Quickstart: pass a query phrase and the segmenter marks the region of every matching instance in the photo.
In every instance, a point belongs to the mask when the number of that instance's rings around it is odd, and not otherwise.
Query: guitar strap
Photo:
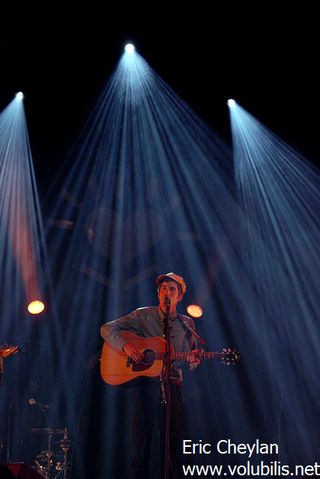
[[[199,341],[199,343],[204,344],[206,344],[206,341],[202,338],[200,336],[196,331],[194,327],[191,324],[190,318],[187,316],[180,314],[178,314],[178,317],[187,330],[189,331],[191,335]]]

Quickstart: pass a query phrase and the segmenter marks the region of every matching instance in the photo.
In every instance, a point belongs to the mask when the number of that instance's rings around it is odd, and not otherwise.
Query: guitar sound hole
[[[135,371],[142,371],[147,369],[151,367],[154,362],[155,358],[155,354],[153,350],[147,349],[143,351],[143,357],[142,361],[138,363],[138,362],[133,361],[132,366],[132,370]]]

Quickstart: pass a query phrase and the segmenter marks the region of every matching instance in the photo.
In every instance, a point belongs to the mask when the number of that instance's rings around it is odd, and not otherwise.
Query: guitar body
[[[122,351],[117,350],[107,342],[104,343],[102,351],[100,369],[102,379],[108,384],[113,385],[120,385],[139,377],[158,377],[161,373],[163,365],[163,353],[165,353],[166,341],[160,337],[141,337],[129,331],[122,331],[121,336],[126,342],[133,344],[140,352],[144,353],[144,359],[140,364],[133,361]]]

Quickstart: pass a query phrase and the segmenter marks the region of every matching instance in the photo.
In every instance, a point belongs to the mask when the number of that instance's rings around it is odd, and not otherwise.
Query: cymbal
[[[31,432],[42,434],[52,434],[50,435],[59,434],[64,434],[64,430],[62,429],[44,428],[33,428],[29,430],[33,431]]]

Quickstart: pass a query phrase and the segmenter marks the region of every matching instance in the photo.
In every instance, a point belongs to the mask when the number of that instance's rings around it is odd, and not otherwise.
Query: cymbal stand
[[[52,441],[53,443],[54,430],[52,427],[48,426],[47,430],[48,434],[48,445],[46,453],[46,458],[45,477],[46,479],[50,479],[51,477],[50,473],[51,471],[53,454]],[[41,405],[40,409],[45,418],[47,419],[47,415],[49,411],[49,407],[45,405]],[[48,420],[47,423],[48,425]]]
[[[46,473],[48,478],[50,478],[50,472],[52,464],[52,458],[53,454],[52,447],[52,439],[54,434],[54,430],[49,428],[48,433],[48,440],[47,459],[47,468]]]
[[[6,448],[6,461],[8,465],[11,461],[10,458],[10,447],[11,437],[12,417],[12,402],[10,401],[9,405],[9,409],[7,423],[7,429]]]
[[[68,451],[71,445],[71,443],[68,437],[68,431],[66,427],[64,429],[64,435],[63,439],[59,442],[61,448],[63,452],[63,458],[62,469],[55,477],[55,479],[59,476],[62,471],[63,473],[63,479],[67,479],[67,474],[68,462],[67,457]]]

